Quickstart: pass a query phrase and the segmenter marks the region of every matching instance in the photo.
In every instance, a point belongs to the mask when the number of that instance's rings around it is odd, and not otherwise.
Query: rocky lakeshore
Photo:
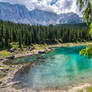
[[[12,87],[10,86],[15,83],[12,82],[12,80],[17,72],[23,67],[26,65],[9,65],[8,64],[8,68],[7,65],[6,65],[2,63],[0,63],[0,67],[2,67],[2,70],[0,70],[1,71],[3,71],[2,74],[0,74],[2,77],[1,79],[0,77],[0,92],[12,92],[5,89],[8,87]],[[4,76],[2,76],[3,73],[7,74]]]
[[[64,47],[70,46],[68,47],[75,46],[79,46],[88,45],[92,45],[92,42],[83,42],[79,43],[66,43],[58,44],[50,45],[46,45],[44,48],[41,44],[39,48],[31,47],[27,47],[26,50],[22,49],[18,49],[12,48],[8,51],[11,52],[11,55],[3,58],[3,57],[0,56],[0,61],[5,61],[10,59],[19,58],[21,57],[35,55],[40,54],[44,54],[54,50],[55,48]]]
[[[23,64],[14,65],[10,64],[7,65],[8,62],[13,59],[22,57],[26,56],[30,56],[40,54],[44,54],[49,52],[53,50],[53,49],[50,48],[50,49],[46,47],[47,48],[38,49],[34,49],[30,50],[30,48],[26,48],[29,49],[24,52],[26,53],[19,53],[13,54],[7,57],[3,58],[0,59],[0,92],[17,92],[17,89],[14,89],[12,86],[16,84],[17,84],[17,82],[13,82],[12,80],[16,74],[18,72],[22,69],[26,67],[31,65],[35,65],[37,62],[32,63],[34,62],[31,63]],[[23,90],[18,90],[18,92],[26,92],[28,90],[26,89],[21,89]],[[13,52],[17,51],[15,49],[11,49],[16,51],[11,51]],[[21,48],[19,52],[23,50]],[[26,90],[26,91],[22,91],[25,90]],[[38,63],[40,63],[39,61]]]
[[[87,86],[91,86],[91,85],[90,83],[86,83],[81,85],[79,85],[75,87],[73,87],[69,89],[63,89],[57,90],[59,89],[53,90],[37,90],[35,91],[31,89],[26,88],[18,89],[14,88],[13,85],[18,85],[16,84],[20,82],[13,82],[12,80],[18,71],[19,71],[25,67],[31,65],[35,65],[36,63],[21,64],[15,65],[6,65],[5,62],[9,61],[11,59],[17,58],[21,57],[34,55],[39,54],[44,54],[49,52],[55,49],[52,48],[54,48],[68,46],[75,46],[84,45],[88,45],[92,43],[78,43],[80,44],[73,43],[75,44],[71,43],[67,43],[65,44],[51,45],[50,45],[47,47],[43,49],[34,49],[30,51],[31,50],[28,50],[24,53],[18,53],[14,55],[7,58],[2,59],[0,63],[0,73],[3,75],[1,75],[2,77],[0,79],[0,92],[77,92],[78,89],[81,89]],[[12,57],[14,56],[14,58],[10,58]]]

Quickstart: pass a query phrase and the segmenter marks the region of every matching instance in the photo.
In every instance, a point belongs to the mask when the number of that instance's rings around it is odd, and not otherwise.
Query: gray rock
[[[9,71],[9,69],[0,69],[1,71],[5,72]]]
[[[1,80],[0,82],[0,86],[2,84]]]
[[[26,50],[29,51],[30,49],[30,47],[27,47]]]
[[[6,57],[6,59],[14,59],[16,57],[13,55]]]
[[[5,77],[6,75],[6,73],[2,73],[2,75],[0,76]]]
[[[1,84],[2,88],[3,88],[7,85],[4,83]]]
[[[31,51],[36,48],[33,47],[27,47],[26,49],[27,51]]]
[[[2,61],[4,59],[0,57],[0,61]]]
[[[41,50],[43,51],[38,51],[39,54],[45,54],[47,52],[45,51]]]
[[[23,51],[23,49],[19,48],[21,49],[16,50],[19,52]]]
[[[16,50],[16,48],[12,48],[8,51],[13,52],[17,51]]]

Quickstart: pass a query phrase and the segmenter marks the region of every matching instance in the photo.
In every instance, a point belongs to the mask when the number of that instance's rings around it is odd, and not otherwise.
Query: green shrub
[[[89,45],[86,47],[87,48],[80,51],[80,55],[89,56],[87,57],[92,58],[92,45]]]

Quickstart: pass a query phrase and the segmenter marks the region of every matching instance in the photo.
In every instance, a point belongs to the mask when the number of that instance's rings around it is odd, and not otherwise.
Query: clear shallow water
[[[81,56],[80,57],[79,52],[82,48],[86,48],[84,47],[66,47],[62,48],[59,48],[54,51],[49,53],[42,56],[43,57],[42,60],[46,62],[44,62],[40,64],[32,66],[34,67],[29,67],[25,69],[26,70],[22,72],[18,74],[18,75],[15,79],[21,82],[22,87],[26,87],[36,89],[44,89],[51,88],[49,89],[61,88],[65,88],[73,85],[78,83],[89,82],[92,78],[92,59],[86,58],[88,57]],[[33,57],[26,57],[18,59],[12,62],[20,62],[18,61],[23,62],[32,62],[32,58],[34,60],[39,61],[39,59],[37,59],[37,56]]]

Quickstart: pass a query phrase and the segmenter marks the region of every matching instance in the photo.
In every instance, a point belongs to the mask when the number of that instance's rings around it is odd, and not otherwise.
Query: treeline
[[[18,24],[10,22],[7,22],[0,20],[0,48],[5,48],[9,47],[10,43],[14,42],[18,42],[19,43],[19,47],[21,47],[22,43],[24,45],[39,44],[51,44],[70,42],[77,42],[90,41],[91,39],[91,38],[88,31],[89,27],[85,24],[67,25],[58,25],[54,26],[52,25],[46,26],[36,25],[32,26],[24,24]]]

